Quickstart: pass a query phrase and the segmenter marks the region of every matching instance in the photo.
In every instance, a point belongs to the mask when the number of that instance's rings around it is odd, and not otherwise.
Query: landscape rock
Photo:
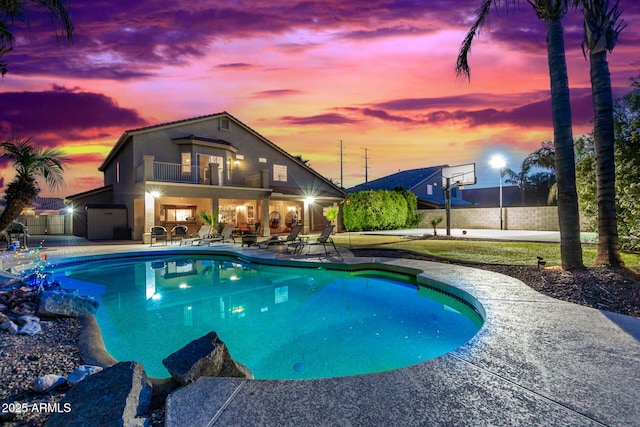
[[[72,373],[67,376],[66,380],[70,385],[75,385],[84,379],[88,376],[102,371],[103,369],[102,367],[90,365],[81,365],[72,372]]]
[[[31,314],[27,314],[21,316],[16,319],[16,323],[21,326],[23,326],[31,322],[38,322],[41,320],[36,316]]]
[[[65,377],[59,375],[53,374],[48,374],[41,377],[34,379],[32,387],[34,391],[42,393],[51,391],[60,386],[66,383]]]
[[[194,382],[201,377],[227,377],[254,378],[249,369],[238,363],[232,360],[229,352],[225,344],[219,338],[216,332],[211,332],[206,335],[191,342],[181,349],[173,353],[163,360],[162,362],[175,380],[184,385]]]
[[[32,336],[36,334],[38,334],[42,332],[42,328],[39,322],[31,322],[27,323],[18,330],[18,334],[21,335],[27,335]]]
[[[18,325],[11,321],[8,321],[1,324],[0,325],[0,330],[8,331],[11,335],[16,335],[18,332]]]
[[[10,321],[10,318],[4,314],[2,313],[0,313],[0,324],[2,324],[6,322]]]
[[[78,295],[77,292],[53,291],[43,291],[39,298],[37,314],[41,316],[52,316],[77,317],[88,314],[95,314],[99,305],[97,301],[92,298]]]
[[[69,407],[73,409],[68,412],[61,411],[51,414],[45,424],[46,427],[67,427],[71,425],[120,426],[144,426],[148,424],[148,419],[143,416],[149,411],[152,389],[142,364],[135,362],[121,362],[88,377],[69,390],[60,403],[61,408]]]

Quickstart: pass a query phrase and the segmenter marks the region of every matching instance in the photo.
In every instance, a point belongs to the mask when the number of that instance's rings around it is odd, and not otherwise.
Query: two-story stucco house
[[[191,233],[196,233],[202,224],[198,211],[204,211],[211,214],[217,210],[221,222],[243,229],[258,230],[261,235],[283,232],[297,221],[304,224],[304,233],[322,229],[326,222],[324,215],[326,208],[339,205],[345,194],[341,189],[299,160],[289,154],[228,113],[213,114],[125,131],[99,168],[104,174],[104,187],[67,197],[80,219],[74,223],[74,234],[87,236],[87,211],[94,207],[126,209],[127,227],[131,229],[133,240],[149,241],[150,226],[163,225],[169,230],[177,224],[185,224]]]

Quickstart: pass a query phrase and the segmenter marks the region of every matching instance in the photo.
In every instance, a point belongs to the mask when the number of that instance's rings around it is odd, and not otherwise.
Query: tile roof
[[[224,114],[231,115],[225,111],[223,112],[205,115],[183,119],[151,125],[138,128],[130,129],[125,131],[125,133],[129,133],[142,131],[177,124],[190,122],[202,119],[211,118]]]
[[[347,192],[350,193],[358,191],[373,190],[392,190],[397,187],[402,187],[405,189],[410,190],[422,182],[435,174],[440,172],[443,167],[447,165],[441,165],[426,168],[422,168],[398,172],[369,182],[357,185],[348,189]]]
[[[204,142],[214,143],[224,145],[232,146],[233,145],[229,142],[221,139],[218,139],[202,137],[191,134],[192,135],[173,138],[170,140],[174,141],[189,140],[194,140]]]

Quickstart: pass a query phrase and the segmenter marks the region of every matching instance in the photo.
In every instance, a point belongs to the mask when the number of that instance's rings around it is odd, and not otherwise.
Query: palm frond
[[[456,74],[458,77],[463,76],[470,80],[470,68],[468,59],[473,41],[478,34],[480,29],[484,26],[488,19],[491,6],[494,4],[494,0],[484,0],[475,13],[476,14],[476,18],[472,26],[467,33],[461,45],[458,55],[456,65]]]
[[[59,24],[61,28],[61,35],[65,37],[69,40],[71,40],[74,32],[74,28],[69,14],[65,6],[65,2],[62,0],[30,0],[45,7],[49,12],[50,17],[53,24]]]

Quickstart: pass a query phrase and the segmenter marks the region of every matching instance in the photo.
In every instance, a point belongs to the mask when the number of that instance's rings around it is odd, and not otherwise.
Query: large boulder
[[[181,349],[173,353],[163,360],[162,362],[175,380],[184,385],[194,382],[201,377],[228,377],[253,378],[252,374],[248,368],[231,359],[230,354],[225,344],[221,341],[216,332],[211,332],[206,335],[191,342]]]
[[[40,294],[38,302],[38,310],[37,312],[39,316],[46,316],[77,317],[88,314],[95,314],[99,305],[99,303],[92,298],[78,295],[76,290],[72,292],[66,291],[45,291]]]
[[[144,426],[148,424],[148,419],[143,416],[148,413],[152,391],[151,386],[142,365],[137,362],[120,362],[102,371],[89,376],[68,391],[60,403],[61,411],[51,414],[46,422],[45,427],[62,427],[88,425],[101,426]],[[66,413],[63,408],[71,408]]]

